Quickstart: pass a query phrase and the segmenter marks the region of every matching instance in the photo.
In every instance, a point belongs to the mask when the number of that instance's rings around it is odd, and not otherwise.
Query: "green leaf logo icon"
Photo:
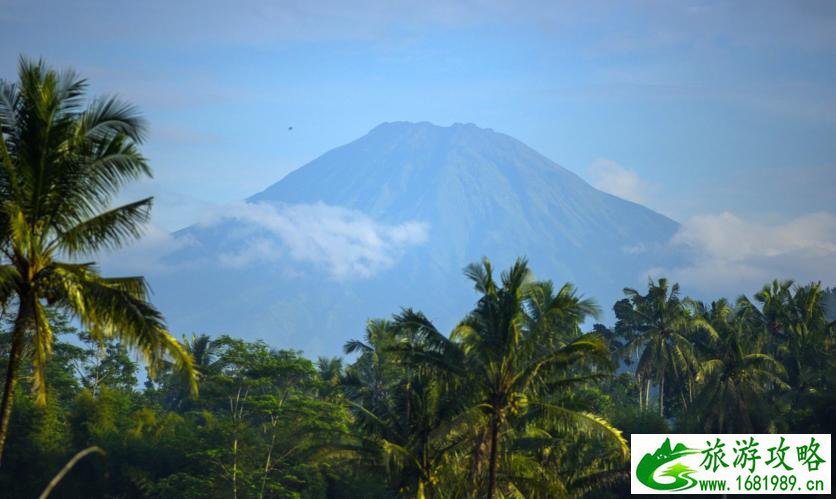
[[[661,473],[659,477],[673,477],[674,481],[662,483],[656,481],[654,475],[659,468],[686,455],[699,453],[699,450],[689,448],[680,443],[672,448],[669,437],[653,454],[644,454],[636,469],[636,476],[641,483],[652,489],[666,491],[680,491],[689,489],[695,486],[697,482],[691,475],[696,471],[683,464],[675,463]]]

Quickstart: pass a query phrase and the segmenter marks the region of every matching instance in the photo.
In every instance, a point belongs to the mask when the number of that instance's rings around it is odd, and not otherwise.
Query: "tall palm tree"
[[[715,341],[711,342],[709,358],[702,362],[696,378],[698,390],[694,403],[690,408],[690,419],[697,422],[700,431],[719,433],[734,433],[761,432],[769,430],[766,415],[774,412],[769,409],[769,392],[787,387],[784,381],[785,371],[781,364],[769,355],[757,352],[757,342],[747,333],[746,324],[739,313],[733,310],[725,300],[718,300],[704,311],[718,335]]]
[[[757,330],[759,342],[765,347],[772,347],[771,354],[775,354],[777,346],[790,338],[787,330],[791,322],[792,290],[795,283],[791,280],[773,280],[772,282],[763,286],[761,290],[754,294],[755,304],[745,296],[738,298],[737,304],[746,320]]]
[[[670,377],[686,386],[690,387],[697,368],[697,358],[693,348],[693,334],[699,330],[705,331],[710,335],[714,334],[709,323],[690,313],[684,301],[679,298],[679,285],[675,283],[669,287],[667,279],[661,278],[655,283],[651,278],[648,285],[648,293],[644,296],[634,289],[625,288],[624,292],[629,300],[631,307],[629,321],[636,330],[636,336],[627,347],[633,351],[642,350],[636,369],[636,376],[641,380],[655,379],[658,392],[659,416],[664,417],[665,382]]]
[[[455,431],[466,422],[465,400],[447,376],[430,364],[414,363],[408,353],[423,350],[425,337],[416,333],[415,324],[428,322],[422,314],[406,309],[392,321],[369,321],[365,341],[351,340],[345,346],[346,353],[361,352],[360,358],[346,370],[342,385],[353,408],[357,423],[374,451],[385,458],[385,467],[390,471],[392,488],[401,492],[408,492],[419,499],[437,497],[438,473],[445,461],[446,456],[466,439]]]
[[[366,408],[385,407],[397,378],[399,367],[390,362],[386,352],[394,345],[394,339],[392,335],[392,324],[386,320],[369,320],[366,325],[365,336],[363,340],[350,340],[345,343],[344,350],[346,354],[360,353],[361,355],[357,362],[347,369],[345,388],[350,399],[361,400]]]
[[[183,336],[182,344],[193,360],[194,369],[202,376],[209,374],[218,368],[218,355],[219,345],[212,340],[211,336],[204,334],[193,334],[189,337]]]
[[[180,369],[176,362],[164,361],[162,371],[163,385],[166,389],[163,399],[165,406],[170,409],[182,411],[192,408],[196,400],[192,395],[192,372],[199,380],[218,373],[223,367],[219,357],[221,344],[206,334],[193,334],[188,337],[183,335],[181,344],[192,361],[192,370],[186,371]]]
[[[317,372],[321,387],[319,391],[320,397],[324,399],[331,399],[335,394],[339,393],[339,388],[343,375],[344,368],[342,358],[338,357],[324,357],[320,356],[316,363]]]
[[[562,423],[560,427],[609,437],[625,455],[628,448],[620,433],[600,417],[549,403],[543,395],[548,387],[556,387],[571,382],[565,377],[570,367],[586,361],[609,362],[609,353],[605,344],[594,335],[581,335],[579,325],[586,317],[599,311],[592,301],[579,298],[571,286],[565,286],[555,294],[551,283],[533,283],[526,259],[520,259],[496,281],[490,261],[485,258],[481,264],[472,264],[465,269],[466,276],[471,279],[481,296],[474,310],[457,326],[448,340],[429,322],[413,321],[433,350],[423,355],[425,361],[441,366],[465,378],[476,408],[481,410],[485,418],[485,431],[476,438],[473,455],[475,463],[472,468],[475,481],[485,483],[485,495],[491,499],[496,495],[503,437],[510,432],[509,421],[530,412]],[[487,452],[486,467],[482,465],[485,458],[483,449]]]
[[[47,67],[43,61],[33,62],[21,57],[18,83],[0,82],[0,246],[4,260],[0,269],[0,301],[17,303],[0,414],[0,454],[6,439],[19,366],[24,352],[31,352],[37,401],[44,404],[46,395],[44,369],[54,341],[45,309],[47,303],[72,313],[98,341],[114,336],[140,353],[153,371],[168,357],[188,373],[193,389],[197,389],[190,356],[166,330],[161,314],[147,301],[148,288],[142,277],[104,278],[92,262],[83,261],[102,249],[116,248],[141,234],[142,225],[148,220],[152,200],[148,198],[114,208],[110,204],[120,188],[129,181],[150,175],[150,168],[138,149],[146,127],[134,108],[114,98],[96,99],[84,108],[87,83],[72,71],[58,72]]]
[[[826,294],[820,283],[816,282],[803,286],[797,286],[791,281],[774,281],[754,295],[754,303],[744,296],[738,298],[738,305],[749,328],[756,332],[768,349],[768,353],[782,364],[787,374],[787,381],[791,388],[789,404],[796,409],[795,413],[805,412],[800,408],[807,406],[806,399],[818,397],[813,387],[827,381],[823,379],[832,369],[832,350],[836,334],[836,321],[829,321],[825,304]]]

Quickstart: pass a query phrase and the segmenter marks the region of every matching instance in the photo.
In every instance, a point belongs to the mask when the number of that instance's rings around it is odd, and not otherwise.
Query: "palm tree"
[[[192,372],[196,375],[199,380],[218,373],[223,367],[219,357],[220,343],[214,340],[207,334],[193,334],[189,337],[183,335],[182,344],[185,351],[192,360],[192,371],[186,371],[179,368],[176,362],[164,361],[161,376],[164,380],[163,385],[166,389],[163,399],[165,406],[170,409],[184,411],[193,407],[195,400],[192,396]]]
[[[324,399],[331,399],[338,390],[343,376],[343,360],[339,357],[333,357],[329,358],[320,356],[317,361],[316,366],[321,387],[319,393],[320,397]]]
[[[832,348],[836,335],[836,321],[829,321],[825,304],[826,292],[818,282],[798,287],[791,281],[774,281],[754,295],[755,303],[743,296],[738,299],[742,317],[749,328],[756,332],[763,343],[769,348],[768,353],[782,364],[787,374],[787,381],[791,389],[788,403],[795,408],[794,414],[800,414],[813,409],[806,409],[808,399],[813,400],[819,398],[814,387],[827,382],[826,377],[832,367]]]
[[[796,287],[792,297],[790,339],[779,350],[779,355],[787,359],[785,363],[790,379],[795,381],[798,393],[803,393],[811,386],[816,384],[813,380],[821,376],[828,366],[828,360],[833,357],[828,355],[836,335],[836,321],[828,320],[825,302],[826,294],[819,281]]]
[[[201,376],[205,376],[218,369],[218,354],[219,346],[212,340],[211,336],[204,334],[192,334],[191,337],[184,336],[182,343],[185,349],[190,355],[192,359],[194,368]]]
[[[43,61],[33,62],[21,57],[18,83],[0,82],[0,206],[0,249],[5,260],[0,267],[0,299],[3,303],[14,302],[17,307],[0,414],[0,453],[6,438],[19,366],[23,352],[31,352],[37,401],[44,404],[46,395],[44,369],[54,341],[45,309],[45,303],[70,312],[99,341],[114,336],[140,353],[153,371],[168,357],[188,373],[193,389],[197,389],[190,356],[166,330],[161,314],[147,301],[147,285],[142,277],[104,278],[93,263],[82,260],[103,249],[115,248],[140,235],[142,226],[149,218],[151,198],[112,208],[110,204],[121,187],[129,181],[150,175],[150,168],[138,150],[145,128],[134,108],[114,98],[96,99],[83,108],[86,82],[70,70],[60,73],[47,67]]]
[[[520,259],[496,282],[490,261],[485,258],[482,263],[469,265],[464,272],[474,283],[481,296],[474,310],[457,326],[449,340],[429,322],[413,320],[413,324],[431,347],[430,352],[421,352],[418,357],[461,376],[469,388],[474,404],[486,417],[485,431],[477,434],[474,446],[472,472],[474,481],[481,481],[486,473],[486,496],[493,499],[498,489],[498,472],[504,433],[511,435],[510,420],[529,415],[560,422],[560,428],[606,436],[613,441],[625,456],[628,448],[619,432],[598,416],[549,403],[544,394],[548,389],[586,380],[567,377],[570,368],[587,361],[594,361],[605,364],[609,362],[609,352],[603,341],[593,335],[581,335],[579,325],[587,316],[596,314],[598,310],[592,301],[579,298],[569,284],[555,294],[551,283],[533,283],[526,259]],[[484,451],[488,453],[486,471],[482,464],[485,460]],[[506,483],[511,486],[510,476]]]
[[[700,329],[714,335],[711,326],[702,319],[691,314],[683,301],[679,297],[679,285],[675,283],[670,287],[666,278],[660,278],[656,284],[651,278],[648,285],[648,292],[645,296],[630,288],[625,288],[624,292],[631,305],[629,322],[636,330],[636,336],[628,345],[628,349],[635,352],[643,349],[636,368],[636,377],[647,382],[654,378],[658,389],[659,416],[664,417],[665,380],[672,376],[675,381],[682,381],[684,385],[690,388],[697,364],[697,360],[693,347],[693,333]]]
[[[700,431],[719,433],[737,433],[760,432],[769,430],[766,415],[775,412],[769,409],[768,397],[771,391],[787,387],[783,379],[785,371],[779,362],[770,356],[753,349],[757,344],[747,332],[746,323],[736,311],[732,310],[725,300],[718,300],[704,311],[718,335],[716,341],[712,342],[709,358],[701,363],[696,379],[698,392],[690,412],[691,419],[698,422]]]
[[[392,488],[402,492],[410,491],[419,499],[436,496],[437,475],[448,454],[466,440],[455,431],[464,424],[468,416],[465,411],[465,399],[443,372],[429,364],[415,363],[408,352],[427,351],[426,337],[417,333],[416,324],[428,322],[422,314],[406,309],[391,321],[369,321],[365,341],[351,340],[345,346],[346,353],[361,352],[359,359],[347,369],[343,382],[345,392],[354,409],[357,424],[374,452],[384,457],[386,469],[390,471]]]
[[[594,496],[594,492],[610,486],[617,482],[623,483],[629,480],[629,467],[621,451],[597,439],[581,434],[567,438],[567,429],[553,424],[536,412],[532,412],[525,417],[515,421],[506,438],[503,466],[505,496],[512,497],[541,498]]]
[[[761,306],[759,308],[745,296],[738,298],[737,304],[747,321],[758,330],[758,337],[761,345],[775,347],[789,339],[787,329],[791,322],[792,290],[795,283],[791,280],[773,280],[754,295],[755,302]],[[777,350],[773,349],[770,353],[775,354]]]
[[[350,340],[345,343],[344,350],[346,354],[361,353],[360,359],[346,371],[346,392],[350,399],[362,399],[364,406],[370,408],[385,407],[397,376],[398,367],[391,363],[386,355],[387,347],[392,347],[394,340],[391,333],[392,326],[390,322],[385,320],[368,320],[366,327],[364,341],[358,340]]]

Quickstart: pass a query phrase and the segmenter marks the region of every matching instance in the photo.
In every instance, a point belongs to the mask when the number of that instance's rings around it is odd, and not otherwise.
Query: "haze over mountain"
[[[152,276],[156,299],[175,331],[224,332],[263,339],[282,347],[303,349],[310,354],[334,355],[345,340],[362,335],[367,318],[388,316],[405,306],[421,309],[447,329],[467,311],[476,297],[461,272],[465,265],[488,255],[500,270],[518,256],[527,256],[538,277],[576,284],[584,296],[592,296],[607,310],[625,286],[641,286],[649,270],[679,259],[665,248],[679,224],[641,205],[604,193],[512,137],[467,123],[443,128],[429,123],[383,123],[359,139],[325,153],[239,205],[207,216],[203,221],[176,234],[181,247],[166,258],[167,270]]]

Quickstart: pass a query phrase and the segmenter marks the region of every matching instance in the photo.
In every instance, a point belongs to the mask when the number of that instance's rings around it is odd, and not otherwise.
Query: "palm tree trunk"
[[[423,479],[419,478],[417,491],[416,494],[416,499],[426,499],[424,482]]]
[[[230,398],[230,410],[232,417],[234,436],[232,447],[233,464],[232,465],[232,477],[233,499],[238,499],[238,483],[237,479],[238,471],[238,455],[239,445],[238,434],[239,428],[243,415],[243,409],[241,406],[241,389],[239,386],[235,399]],[[245,392],[244,398],[246,398],[246,394]]]
[[[664,418],[664,375],[663,373],[660,379],[659,390],[659,413],[660,417]]]
[[[642,377],[638,377],[638,391],[639,411],[642,412],[643,410],[643,382],[641,378]]]
[[[499,420],[498,416],[494,413],[491,417],[491,446],[489,464],[489,470],[487,498],[489,499],[493,499],[495,491],[496,483],[497,459],[498,434]]]
[[[259,496],[259,499],[263,499],[267,480],[270,470],[272,454],[275,445],[278,421],[278,417],[274,415],[271,415],[271,421],[272,431],[271,442],[267,453]]]
[[[32,300],[25,293],[21,299],[12,334],[12,340],[9,355],[5,384],[0,407],[0,462],[2,462],[2,456],[8,432],[14,398],[14,391],[17,379],[17,373],[23,348],[23,342],[25,333],[31,318]]]
[[[233,468],[232,476],[233,494],[233,498],[237,499],[238,495],[237,479],[238,469],[238,440],[239,439],[235,438],[233,444]]]
[[[688,380],[688,398],[689,404],[693,402],[693,374]]]

